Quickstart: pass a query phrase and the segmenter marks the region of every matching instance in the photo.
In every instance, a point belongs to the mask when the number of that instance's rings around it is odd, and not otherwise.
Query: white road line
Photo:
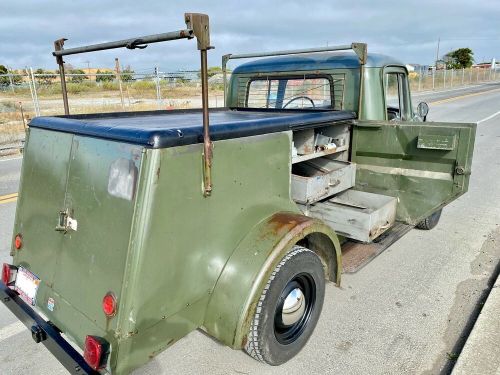
[[[4,327],[0,329],[0,342],[1,342],[13,336],[26,330],[28,330],[27,329],[24,324],[19,321],[17,321]]]
[[[0,162],[9,161],[15,160],[22,159],[22,157],[15,157],[17,158],[2,159],[0,159]]]
[[[441,90],[437,90],[417,91],[413,93],[412,92],[412,96],[423,96],[431,94],[436,94],[449,92],[463,90],[470,88],[473,88],[487,86],[492,86],[488,84],[478,84],[476,85],[466,85],[451,89]]]
[[[489,116],[478,121],[477,120],[477,124],[487,121],[499,115],[500,115],[500,111],[497,112]]]

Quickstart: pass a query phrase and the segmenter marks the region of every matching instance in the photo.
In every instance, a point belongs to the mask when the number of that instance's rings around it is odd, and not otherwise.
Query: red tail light
[[[115,315],[117,310],[117,300],[113,292],[108,292],[104,297],[102,301],[102,307],[104,312],[107,317],[111,317]]]
[[[20,234],[18,234],[15,236],[14,245],[17,250],[20,250],[22,247],[23,243],[22,239],[22,235]]]
[[[106,340],[100,337],[96,336],[92,336],[88,335],[90,336],[86,336],[84,354],[84,358],[87,363],[93,370],[98,370],[106,366],[107,357],[109,353],[109,345]]]
[[[15,280],[16,275],[17,267],[14,266],[6,263],[4,263],[2,269],[2,282],[7,286]]]

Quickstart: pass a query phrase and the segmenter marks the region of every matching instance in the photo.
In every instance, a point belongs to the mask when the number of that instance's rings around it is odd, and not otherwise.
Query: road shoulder
[[[495,282],[469,337],[453,369],[452,375],[470,375],[475,374],[492,375],[496,375],[500,374],[500,319],[499,315],[500,309],[500,275]]]

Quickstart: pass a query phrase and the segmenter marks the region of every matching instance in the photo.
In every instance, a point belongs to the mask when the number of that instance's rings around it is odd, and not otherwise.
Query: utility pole
[[[438,37],[437,50],[436,55],[436,59],[435,66],[437,70],[437,66],[439,58],[440,41],[440,37]]]
[[[118,79],[120,93],[121,103],[122,108],[124,108],[124,99],[122,85],[121,77],[120,66],[118,58],[115,58],[115,66],[117,77],[117,81]]]

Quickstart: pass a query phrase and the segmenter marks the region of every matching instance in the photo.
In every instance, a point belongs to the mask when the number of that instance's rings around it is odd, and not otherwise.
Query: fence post
[[[156,90],[157,102],[158,109],[161,109],[161,96],[160,81],[158,69],[158,67],[154,67],[155,79]]]
[[[446,88],[446,72],[447,70],[445,66],[444,70],[443,79],[443,88]]]
[[[115,58],[115,67],[117,78],[119,85],[120,96],[122,109],[124,108],[124,100],[122,84],[121,76],[121,72],[120,68],[119,59],[117,58]]]
[[[30,71],[32,79],[33,87],[33,92],[35,100],[36,105],[35,110],[36,116],[40,116],[41,115],[40,110],[39,103],[38,99],[37,92],[36,82],[34,74],[33,69],[34,68],[30,67]]]
[[[464,83],[464,78],[465,72],[465,68],[462,68],[462,79],[461,84],[463,87]]]
[[[32,100],[34,112],[35,112],[35,116],[37,114],[35,97],[34,96],[32,82],[32,78],[29,72],[29,70],[27,66],[25,70],[28,80],[29,87]]]
[[[436,89],[435,88],[435,76],[436,66],[433,70],[432,68],[432,90]]]
[[[421,87],[422,75],[423,70],[421,66],[420,68],[419,77],[418,87],[418,91],[421,91]]]
[[[14,89],[13,81],[12,76],[12,70],[8,69],[8,74],[10,85],[10,87],[13,94],[15,92]]]
[[[453,87],[454,71],[453,67],[451,71],[451,76],[450,87]]]
[[[473,83],[472,82],[472,67],[470,67],[469,70],[469,84]]]

